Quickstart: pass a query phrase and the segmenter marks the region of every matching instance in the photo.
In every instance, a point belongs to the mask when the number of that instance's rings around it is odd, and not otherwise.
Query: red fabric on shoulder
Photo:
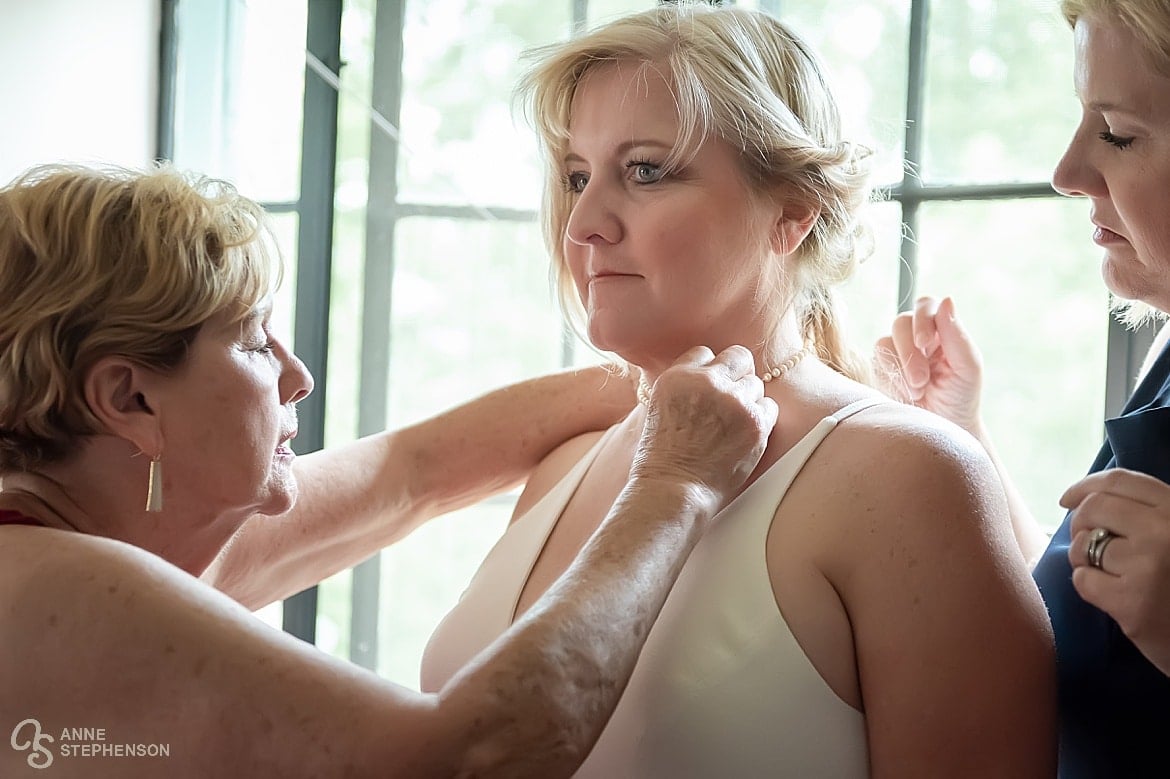
[[[17,525],[44,526],[43,523],[36,519],[25,515],[19,512],[5,509],[0,509],[0,525]]]

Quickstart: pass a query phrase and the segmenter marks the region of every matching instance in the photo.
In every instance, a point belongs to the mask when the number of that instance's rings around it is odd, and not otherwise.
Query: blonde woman
[[[682,560],[756,463],[777,414],[743,348],[687,350],[664,375],[666,398],[641,437],[639,462],[600,533],[531,614],[434,695],[412,693],[259,623],[241,606],[257,607],[362,559],[426,519],[522,479],[534,460],[567,435],[609,421],[631,389],[601,388],[602,373],[555,377],[500,392],[430,421],[296,460],[288,444],[297,429],[295,404],[312,390],[312,378],[270,327],[272,268],[261,209],[225,184],[158,168],[144,172],[45,167],[0,190],[0,646],[0,775],[76,777],[304,777],[567,776],[581,762],[613,707]],[[678,434],[695,426],[707,432],[694,440]]]
[[[595,533],[629,472],[644,419],[659,409],[670,356],[686,343],[750,344],[757,370],[782,412],[761,464],[686,565],[649,638],[623,698],[578,777],[1040,777],[1055,767],[1055,694],[1051,636],[1043,606],[1012,538],[1004,497],[988,458],[971,438],[937,417],[892,401],[866,385],[859,364],[842,348],[832,288],[850,275],[858,259],[859,215],[868,198],[865,153],[842,137],[835,103],[809,46],[773,17],[739,8],[669,4],[618,20],[541,53],[524,85],[548,159],[544,227],[564,302],[583,314],[583,329],[592,345],[617,354],[643,376],[642,404],[609,431],[570,441],[549,456],[529,480],[510,528],[432,639],[424,661],[424,689],[439,689],[476,653],[525,615]]]

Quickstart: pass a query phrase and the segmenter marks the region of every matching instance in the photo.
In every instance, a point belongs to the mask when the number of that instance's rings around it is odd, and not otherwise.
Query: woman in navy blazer
[[[1017,541],[1028,560],[1038,559],[1034,575],[1052,617],[1059,665],[1061,720],[1060,776],[1065,778],[1169,776],[1170,772],[1170,564],[1170,349],[1170,328],[1163,328],[1146,360],[1140,384],[1119,417],[1106,422],[1107,439],[1087,475],[1060,497],[1069,514],[1049,542],[1029,513],[996,457],[1011,505]],[[1053,176],[1053,185],[1064,194],[1089,199],[1094,242],[1103,248],[1102,276],[1120,302],[1118,314],[1130,325],[1170,313],[1170,68],[1170,3],[1165,0],[1062,0],[1061,9],[1075,33],[1075,89],[1083,108],[1080,123]],[[938,412],[973,433],[996,456],[979,414],[980,354],[957,318],[952,300],[924,298],[895,320],[891,334],[878,342],[878,358],[900,382],[895,390],[909,401]]]

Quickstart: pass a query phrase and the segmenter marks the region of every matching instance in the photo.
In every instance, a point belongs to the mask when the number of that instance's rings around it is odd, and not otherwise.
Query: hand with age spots
[[[757,465],[778,416],[778,405],[763,394],[763,383],[754,372],[754,360],[750,351],[741,346],[731,346],[716,356],[706,347],[697,347],[688,351],[658,377],[651,396],[644,431],[631,465],[631,479],[688,482],[701,486],[720,507],[737,492]]]

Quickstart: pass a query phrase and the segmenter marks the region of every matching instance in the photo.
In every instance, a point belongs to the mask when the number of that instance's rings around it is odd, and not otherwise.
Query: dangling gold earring
[[[145,511],[154,513],[161,512],[162,508],[162,476],[161,455],[152,458],[149,468],[148,483],[148,493]]]

